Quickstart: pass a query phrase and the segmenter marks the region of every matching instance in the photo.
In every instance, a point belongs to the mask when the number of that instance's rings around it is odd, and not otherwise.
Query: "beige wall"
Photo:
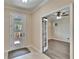
[[[53,30],[52,29],[53,27],[52,28],[52,23],[51,20],[50,22],[48,18],[48,39],[52,39],[53,32],[52,34]]]
[[[40,9],[32,14],[32,38],[33,46],[40,52],[42,52],[42,29],[41,26],[42,28],[42,23],[41,22],[42,18],[41,17],[46,14],[54,10],[69,4],[71,3],[71,0],[48,0],[48,3],[40,8]]]
[[[10,29],[10,15],[11,17],[10,13],[20,13],[25,15],[26,17],[26,22],[24,23],[26,23],[25,27],[26,33],[27,34],[26,37],[25,41],[24,46],[27,46],[25,47],[32,45],[30,44],[31,42],[31,16],[28,12],[27,14],[26,11],[17,9],[10,7],[9,8],[5,6],[4,15],[4,29],[5,27],[4,31],[4,35],[5,33],[4,38],[5,38],[4,41],[5,45],[4,43],[6,53],[9,49],[10,51],[10,43],[9,39]]]

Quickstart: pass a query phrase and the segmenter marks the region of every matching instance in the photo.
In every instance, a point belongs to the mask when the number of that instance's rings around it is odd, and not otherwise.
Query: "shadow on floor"
[[[10,59],[23,55],[30,53],[30,50],[27,48],[21,48],[19,49],[13,50],[8,52],[8,59]]]

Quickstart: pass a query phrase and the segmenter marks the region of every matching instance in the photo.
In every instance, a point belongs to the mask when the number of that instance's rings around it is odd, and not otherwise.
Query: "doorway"
[[[70,49],[71,45],[71,41],[72,43],[71,38],[72,40],[71,35],[71,26],[70,28],[71,24],[71,18],[70,11],[71,13],[70,8],[69,6],[67,7],[66,7],[56,10],[56,11],[51,13],[44,17],[43,16],[43,20],[42,21],[44,20],[45,22],[42,22],[42,41],[43,42],[42,45],[43,53],[50,57],[52,59],[70,59],[71,53],[71,49],[70,51],[71,47]],[[45,23],[46,21],[48,23]],[[44,48],[47,47],[47,49]]]

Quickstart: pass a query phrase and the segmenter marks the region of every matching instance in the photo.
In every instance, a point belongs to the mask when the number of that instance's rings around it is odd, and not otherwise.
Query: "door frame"
[[[73,8],[74,4],[72,3],[69,4],[62,7],[52,11],[43,15],[42,18],[47,16],[55,12],[57,12],[57,11],[67,7],[71,8],[70,9],[70,59],[74,59],[74,21],[73,14],[73,10],[74,6]]]

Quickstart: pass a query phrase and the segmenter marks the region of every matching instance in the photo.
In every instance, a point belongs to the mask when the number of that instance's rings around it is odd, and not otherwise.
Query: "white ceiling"
[[[23,3],[22,0],[4,0],[5,2],[5,4],[12,6],[23,8],[27,9],[28,10],[33,10],[42,5],[46,3],[48,0],[28,0],[28,2],[27,3]]]
[[[53,21],[57,20],[57,12],[59,11],[62,12],[66,12],[68,15],[70,12],[70,8],[68,7],[60,9],[57,11],[52,13],[53,14],[48,15],[47,17],[49,21]],[[64,15],[63,17],[65,17]]]

